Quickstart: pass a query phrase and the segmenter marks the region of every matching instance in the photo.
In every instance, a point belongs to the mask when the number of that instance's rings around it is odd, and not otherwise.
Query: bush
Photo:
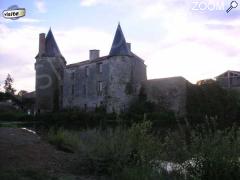
[[[49,141],[56,146],[61,149],[66,149],[72,151],[77,152],[79,156],[79,167],[84,167],[86,172],[87,170],[89,173],[102,174],[112,175],[128,167],[136,167],[134,166],[143,167],[151,166],[149,162],[153,159],[155,159],[159,152],[159,148],[158,143],[155,138],[151,134],[151,122],[144,122],[140,124],[134,124],[131,128],[127,129],[122,127],[118,127],[114,129],[110,128],[103,130],[98,130],[96,129],[83,131],[79,133],[71,131],[60,129],[56,131],[52,129],[48,132]]]
[[[186,172],[186,178],[190,180],[210,180],[215,179],[219,180],[224,179],[240,179],[240,163],[239,159],[240,145],[240,129],[236,129],[236,127],[224,130],[218,130],[214,128],[210,128],[203,126],[196,129],[188,128],[184,127],[179,130],[174,132],[170,132],[168,136],[164,139],[164,143],[162,147],[162,151],[160,159],[172,162],[177,163],[183,167],[179,172],[180,173]]]
[[[0,112],[0,120],[3,121],[20,121],[33,120],[33,116],[30,116],[23,112],[19,111],[8,111],[4,112]]]
[[[227,90],[220,87],[216,82],[213,82],[209,84],[198,85],[200,86],[194,85],[189,85],[187,89],[187,95],[186,104],[187,116],[191,124],[194,125],[204,123],[206,118],[215,118],[219,127],[223,128],[227,127],[231,127],[233,123],[239,123],[240,111],[240,93],[236,90],[237,91],[231,90]]]
[[[113,179],[116,180],[166,180],[166,177],[165,177],[152,169],[152,168],[148,166],[144,167],[138,166],[134,166],[136,167],[130,167],[124,168],[121,172],[114,175],[113,174]]]
[[[1,171],[0,174],[0,179],[3,180],[57,180],[57,178],[49,175],[48,176],[47,172],[39,170],[35,171],[37,170],[25,169],[21,169],[23,170],[4,171]]]
[[[235,180],[240,179],[240,163],[239,159],[240,145],[240,130],[236,130],[232,127],[231,129],[222,131],[216,131],[210,132],[206,135],[207,134],[200,134],[202,135],[196,134],[192,135],[192,141],[190,145],[190,150],[194,156],[195,162],[194,168],[187,163],[187,169],[189,173],[190,179],[199,179],[210,180],[215,179],[222,180],[228,179]]]
[[[78,150],[80,145],[80,143],[79,134],[77,132],[64,130],[62,129],[55,130],[53,127],[48,133],[48,140],[51,144],[55,145],[58,149],[63,150],[69,152],[74,152]]]

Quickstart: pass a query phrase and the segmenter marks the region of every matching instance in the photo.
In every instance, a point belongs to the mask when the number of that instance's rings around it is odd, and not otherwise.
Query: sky
[[[26,8],[26,16],[17,20],[7,20],[0,16],[0,87],[1,89],[8,73],[14,78],[14,87],[18,90],[34,91],[35,87],[35,72],[34,68],[35,58],[38,52],[38,43],[39,33],[47,33],[50,27],[51,27],[57,43],[62,54],[65,58],[68,64],[83,61],[88,59],[90,49],[99,49],[101,56],[107,55],[109,53],[116,29],[119,21],[125,36],[126,41],[132,43],[132,51],[143,59],[144,59],[147,66],[147,73],[148,79],[162,78],[176,76],[182,76],[193,83],[201,79],[212,78],[228,70],[233,70],[240,71],[240,0],[239,7],[233,9],[228,13],[225,12],[230,6],[230,0],[128,0],[45,0],[0,0],[0,13],[13,5],[17,5],[21,8]]]

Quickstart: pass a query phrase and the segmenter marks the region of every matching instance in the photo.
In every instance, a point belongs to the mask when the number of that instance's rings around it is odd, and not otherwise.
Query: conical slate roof
[[[115,34],[115,35],[112,45],[109,55],[110,56],[114,56],[127,55],[131,55],[131,54],[130,50],[129,50],[123,33],[121,27],[119,23]]]
[[[45,45],[46,49],[45,55],[49,57],[55,57],[62,56],[57,44],[54,38],[53,34],[51,30],[51,27],[46,37]]]

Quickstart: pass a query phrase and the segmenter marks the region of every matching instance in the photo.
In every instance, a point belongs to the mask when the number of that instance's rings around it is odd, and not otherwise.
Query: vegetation
[[[190,180],[195,179],[240,179],[240,163],[239,159],[240,145],[240,129],[234,127],[224,130],[217,130],[213,124],[211,129],[207,126],[202,126],[195,129],[187,126],[182,126],[177,130],[169,132],[166,136],[162,138],[155,136],[152,132],[151,122],[145,120],[145,122],[132,125],[130,128],[122,128],[118,127],[114,129],[98,130],[85,130],[77,133],[62,129],[51,135],[50,141],[54,144],[71,147],[69,144],[78,144],[74,148],[72,145],[72,150],[79,154],[79,167],[85,167],[84,172],[107,175],[115,179],[183,179],[183,177]],[[179,167],[169,172],[162,166],[163,162],[170,162]],[[51,138],[60,134],[69,134],[60,138],[64,139],[59,142],[58,138]],[[68,140],[72,136],[74,140]]]
[[[86,173],[98,175],[104,175],[112,179],[136,180],[175,179],[197,180],[228,179],[240,179],[240,131],[239,127],[240,107],[240,96],[238,92],[231,90],[225,90],[220,87],[214,82],[210,82],[199,85],[188,86],[187,101],[187,114],[186,118],[176,117],[173,112],[167,109],[162,105],[152,103],[147,101],[143,93],[140,93],[139,99],[131,105],[129,112],[124,112],[119,115],[115,113],[107,114],[104,108],[99,108],[93,113],[84,112],[77,109],[66,110],[59,112],[40,114],[31,118],[37,121],[41,121],[48,130],[47,137],[49,142],[59,149],[67,152],[74,153],[78,156],[79,162],[75,167],[79,173]],[[18,111],[13,112],[0,112],[0,120],[17,120],[27,118],[24,114]],[[0,93],[0,100],[12,95],[11,93]],[[9,175],[5,173],[0,175],[0,180]],[[166,168],[166,164],[171,166],[170,170]]]
[[[198,86],[194,85],[190,85],[188,88],[187,97],[187,117],[189,122],[193,125],[204,123],[206,119],[214,119],[217,123],[220,128],[230,127],[233,123],[239,123],[240,113],[240,95],[239,91],[232,90],[228,90],[221,88],[215,81],[210,83],[206,83]]]
[[[69,131],[61,129],[55,130],[57,129],[52,128],[48,133],[48,139],[51,144],[55,145],[58,149],[63,150],[69,152],[74,152],[78,150],[80,145],[78,133],[77,133],[73,131]]]
[[[57,178],[53,176],[48,175],[48,173],[40,170],[34,170],[28,169],[30,170],[21,169],[23,170],[6,171],[1,171],[0,175],[0,179],[3,180],[57,180]]]
[[[33,120],[33,116],[30,116],[23,112],[21,111],[13,110],[11,111],[0,111],[0,121],[28,121]]]
[[[5,93],[8,93],[14,95],[16,91],[13,87],[13,85],[14,79],[10,76],[12,75],[8,74],[4,83],[4,87]]]

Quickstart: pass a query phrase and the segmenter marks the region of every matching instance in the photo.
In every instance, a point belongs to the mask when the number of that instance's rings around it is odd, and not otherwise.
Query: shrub
[[[7,111],[3,112],[0,112],[0,120],[3,121],[20,121],[33,120],[33,116],[30,116],[23,112],[19,111]]]
[[[78,133],[71,131],[61,129],[57,130],[51,129],[48,134],[49,142],[55,145],[59,148],[76,152],[79,156],[79,167],[84,167],[86,171],[97,174],[106,174],[111,175],[128,167],[132,167],[136,166],[143,167],[151,166],[149,162],[157,156],[159,152],[157,140],[151,135],[151,122],[144,122],[140,124],[134,124],[131,128],[127,129],[122,127],[118,127],[114,129],[110,128],[103,130],[96,129],[90,130],[86,130]]]
[[[152,168],[148,166],[145,167],[139,166],[127,167],[125,168],[120,172],[114,175],[113,174],[113,179],[118,180],[166,180],[166,177],[165,177],[152,169]]]
[[[0,175],[0,179],[3,180],[57,180],[57,178],[53,176],[48,175],[47,172],[40,170],[22,169],[21,170],[1,171]]]
[[[192,135],[192,141],[190,145],[190,150],[194,156],[195,161],[195,165],[193,167],[187,163],[187,168],[189,175],[189,179],[200,179],[209,180],[216,179],[220,180],[228,179],[235,180],[240,179],[240,163],[239,159],[240,145],[240,130],[236,130],[233,128],[229,130],[219,131],[211,131],[207,134],[200,134],[202,135],[196,134]]]
[[[69,152],[74,152],[78,150],[80,145],[79,133],[73,131],[69,131],[62,129],[55,130],[53,127],[48,133],[48,140],[51,144],[55,145],[58,149],[63,150]]]
[[[199,85],[200,86],[194,85],[189,85],[187,89],[186,108],[188,118],[191,124],[195,125],[200,123],[204,123],[206,117],[210,118],[214,117],[218,123],[218,126],[224,128],[228,126],[229,128],[234,123],[239,123],[240,107],[240,93],[236,90],[237,91],[232,90],[228,90],[221,88],[216,82],[212,82],[214,83]]]
[[[164,143],[162,147],[162,151],[160,159],[176,163],[177,162],[182,166],[182,170],[179,170],[179,174],[180,173],[186,172],[186,178],[190,180],[210,180],[215,179],[219,180],[224,179],[240,179],[240,163],[239,159],[240,145],[240,130],[233,127],[230,129],[222,130],[218,130],[214,128],[210,128],[203,126],[197,129],[193,129],[181,128],[177,131],[169,133],[164,140]]]

